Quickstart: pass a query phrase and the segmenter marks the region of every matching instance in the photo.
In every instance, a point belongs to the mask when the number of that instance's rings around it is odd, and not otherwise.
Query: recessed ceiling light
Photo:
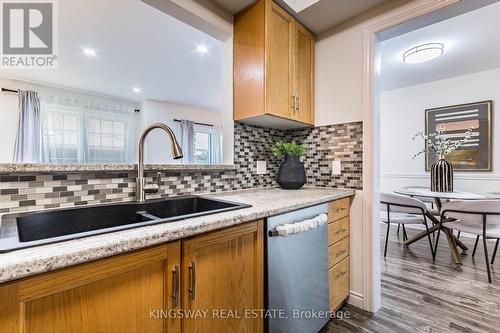
[[[83,53],[88,56],[94,57],[98,55],[97,54],[95,50],[88,48],[83,48]]]
[[[423,44],[412,48],[403,53],[403,62],[409,64],[414,64],[423,63],[434,59],[440,56],[444,53],[444,45],[441,43],[426,43],[428,44]]]
[[[134,91],[132,92],[139,93],[141,92],[141,89],[137,87],[135,87],[131,89]]]
[[[208,53],[208,47],[205,45],[198,45],[196,49],[196,51],[202,54],[204,54]]]

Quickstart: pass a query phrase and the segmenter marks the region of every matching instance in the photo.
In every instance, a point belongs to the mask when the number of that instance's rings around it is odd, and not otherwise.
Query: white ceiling
[[[476,10],[445,20],[382,42],[381,47],[381,70],[382,90],[388,90],[473,73],[500,67],[500,1]],[[407,50],[415,46],[431,42],[439,42],[445,44],[445,51],[442,56],[426,63],[411,65],[403,63],[402,54]]]
[[[274,0],[276,2],[316,35],[320,35],[335,26],[391,0]],[[234,14],[255,2],[257,0],[196,0],[201,3],[206,2],[213,2],[230,14]]]
[[[222,97],[222,43],[215,39],[173,18],[138,0],[59,0],[59,65],[57,70],[1,70],[0,75],[20,78],[29,81],[42,82],[134,100],[151,99],[216,110],[221,109]],[[81,51],[83,47],[96,49],[97,57],[93,58],[84,55]],[[206,45],[209,50],[208,54],[201,54],[195,51],[199,44]],[[140,94],[133,93],[132,88],[137,86],[143,90]]]
[[[321,0],[316,2],[312,1],[302,0],[304,2],[311,5],[297,13],[283,0],[275,0],[300,22],[316,35],[321,35],[331,28],[372,9],[391,0]]]

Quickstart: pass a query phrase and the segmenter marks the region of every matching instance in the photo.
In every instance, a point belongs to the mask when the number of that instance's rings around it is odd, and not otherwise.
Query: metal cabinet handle
[[[301,112],[300,111],[300,97],[297,97],[297,104],[296,102],[297,108],[297,113]]]
[[[188,292],[190,296],[190,300],[194,300],[195,299],[196,283],[196,265],[195,261],[192,261],[191,265],[187,268],[189,269],[190,285],[188,289]]]
[[[347,229],[343,228],[345,229],[341,229],[337,231],[336,232],[337,235],[343,233],[347,231]]]
[[[338,208],[337,210],[336,208],[336,213],[341,213],[345,211],[347,209],[345,208]]]
[[[178,264],[173,266],[172,275],[172,294],[171,296],[173,300],[173,306],[171,307],[176,308],[180,304],[179,300],[180,294],[180,289],[179,291],[180,285],[180,279],[179,268]]]
[[[337,272],[336,279],[338,279],[346,274],[346,271],[342,271],[338,273]]]
[[[290,97],[292,98],[292,110],[294,115],[295,115],[296,109],[296,97],[294,96]]]
[[[346,250],[340,250],[342,251],[338,251],[336,254],[337,259],[340,255],[341,256],[347,252]]]

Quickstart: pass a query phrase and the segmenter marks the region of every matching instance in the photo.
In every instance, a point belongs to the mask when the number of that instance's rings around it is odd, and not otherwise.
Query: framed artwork
[[[462,139],[469,128],[473,128],[471,139],[469,142],[459,149],[447,155],[446,160],[453,164],[455,171],[492,171],[492,101],[479,102],[429,109],[425,110],[425,130],[427,135],[437,132],[442,125],[445,135],[450,138]],[[430,171],[430,166],[436,161],[437,157],[435,153],[428,153],[425,158],[425,167],[426,171]]]

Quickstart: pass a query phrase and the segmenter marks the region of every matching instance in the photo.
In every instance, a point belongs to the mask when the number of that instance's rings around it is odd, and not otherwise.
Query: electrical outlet
[[[341,175],[341,161],[337,160],[336,161],[332,161],[332,175]]]
[[[266,174],[267,172],[267,165],[266,161],[257,161],[256,164],[257,164],[256,173],[259,175]]]

